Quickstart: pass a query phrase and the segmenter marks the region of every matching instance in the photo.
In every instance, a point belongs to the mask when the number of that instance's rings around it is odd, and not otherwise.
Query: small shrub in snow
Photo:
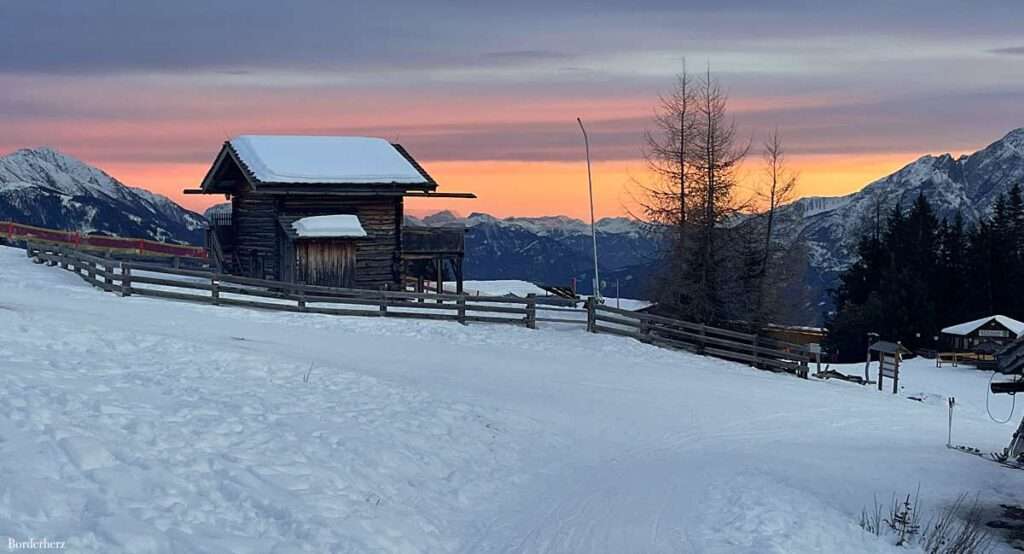
[[[882,529],[883,513],[882,505],[877,501],[877,494],[874,498],[873,508],[870,512],[866,507],[862,510],[860,525],[866,531],[877,536],[881,536]]]
[[[902,502],[896,501],[894,497],[888,517],[885,522],[889,528],[896,536],[898,546],[903,546],[911,543],[918,534],[920,530],[920,526],[918,522],[919,488],[912,502],[909,492]]]
[[[976,497],[964,513],[964,505],[967,495],[962,493],[954,503],[945,509],[938,517],[933,519],[922,533],[920,543],[924,551],[929,554],[978,554],[987,552],[991,549],[992,535],[988,532],[982,519],[982,512]]]
[[[894,494],[888,508],[884,509],[875,496],[872,508],[863,508],[860,519],[860,526],[866,531],[877,536],[892,535],[898,546],[917,545],[928,554],[984,554],[990,550],[993,539],[982,520],[982,512],[977,499],[965,510],[966,494],[961,494],[954,503],[932,518],[923,528],[920,524],[919,515],[921,511],[919,489],[913,497],[909,494],[900,502]]]

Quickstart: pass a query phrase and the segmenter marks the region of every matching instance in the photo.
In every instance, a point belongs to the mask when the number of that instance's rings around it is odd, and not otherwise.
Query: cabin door
[[[351,288],[354,284],[356,257],[355,241],[350,240],[326,239],[296,241],[296,279],[311,285]]]

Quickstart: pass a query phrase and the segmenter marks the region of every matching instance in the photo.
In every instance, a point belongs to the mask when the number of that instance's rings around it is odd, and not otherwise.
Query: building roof
[[[356,215],[346,214],[311,216],[306,217],[284,216],[279,218],[281,227],[291,239],[315,238],[365,238],[367,234]]]
[[[967,322],[947,327],[942,329],[942,333],[946,334],[962,336],[969,335],[984,325],[994,320],[1009,330],[1018,337],[1024,336],[1024,323],[1002,315],[994,315]]]
[[[427,184],[431,181],[407,158],[406,154],[384,139],[367,137],[339,136],[242,135],[231,139],[229,143],[241,162],[256,180],[265,183],[274,183],[417,184]]]
[[[912,352],[908,349],[900,344],[889,341],[878,341],[870,345],[869,350],[874,352],[878,352],[888,354],[895,354],[898,352],[901,354],[911,354]]]

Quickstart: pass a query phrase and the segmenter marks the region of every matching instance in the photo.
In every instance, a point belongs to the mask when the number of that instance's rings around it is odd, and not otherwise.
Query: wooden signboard
[[[879,369],[878,384],[879,390],[882,390],[882,378],[889,378],[893,380],[893,394],[898,393],[898,385],[899,373],[900,357],[899,353],[894,354],[880,353],[879,360]]]

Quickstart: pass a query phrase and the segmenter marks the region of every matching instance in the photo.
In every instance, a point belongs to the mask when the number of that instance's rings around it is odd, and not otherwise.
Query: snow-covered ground
[[[962,492],[979,493],[986,506],[1020,502],[1021,472],[946,449],[946,394],[959,399],[953,439],[989,451],[1005,446],[1014,427],[992,423],[984,411],[988,374],[965,368],[934,368],[927,359],[906,363],[903,394],[897,396],[839,381],[804,380],[583,331],[579,326],[516,327],[274,313],[102,294],[68,272],[29,263],[21,250],[0,249],[0,538],[65,540],[68,552],[465,552],[906,552],[859,529],[861,508],[920,486],[924,509],[935,512]],[[991,411],[1005,417],[1008,401],[997,397]],[[905,398],[925,392],[924,403]]]

